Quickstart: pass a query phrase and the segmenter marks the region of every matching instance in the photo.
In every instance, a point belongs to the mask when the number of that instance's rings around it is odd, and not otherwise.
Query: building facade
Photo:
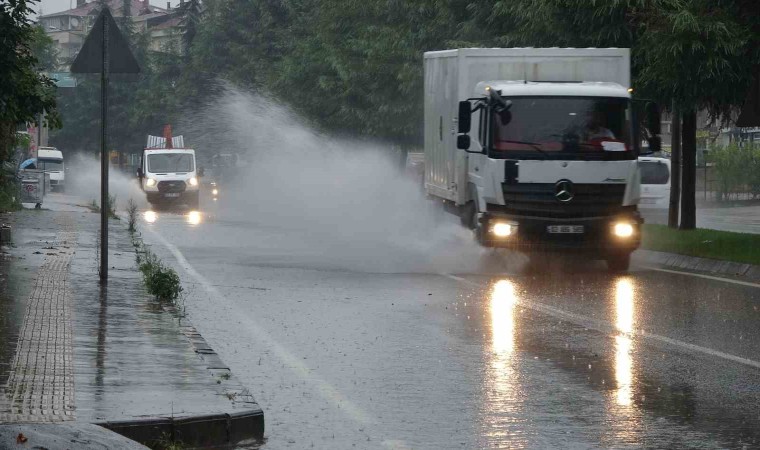
[[[101,0],[77,0],[75,8],[52,14],[41,15],[38,20],[39,24],[53,40],[58,50],[59,63],[61,71],[66,71],[78,53],[100,10]],[[150,49],[154,51],[162,51],[172,45],[179,50],[180,26],[181,20],[177,9],[172,10],[169,2],[166,9],[151,5],[148,0],[105,0],[114,17],[119,19],[129,15],[134,25],[134,29],[140,33],[148,33],[150,40]]]

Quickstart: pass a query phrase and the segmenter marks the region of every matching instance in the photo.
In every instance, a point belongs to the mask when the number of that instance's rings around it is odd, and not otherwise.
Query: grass
[[[669,228],[663,225],[647,225],[643,225],[642,246],[645,249],[713,259],[760,265],[760,235],[740,233],[703,229],[684,231]]]
[[[108,215],[111,219],[120,220],[120,217],[116,213],[116,197],[110,195],[108,196],[107,207]],[[89,204],[85,205],[90,210],[95,213],[100,213],[100,207],[97,202],[94,198]]]

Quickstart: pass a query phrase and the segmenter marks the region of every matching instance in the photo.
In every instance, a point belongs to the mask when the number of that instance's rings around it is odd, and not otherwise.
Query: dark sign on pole
[[[99,274],[102,283],[106,283],[108,276],[108,212],[109,197],[108,193],[109,161],[107,149],[107,135],[108,123],[107,116],[109,73],[140,73],[140,68],[130,49],[126,40],[121,33],[108,8],[104,6],[71,67],[71,73],[101,73],[101,209],[100,258]]]

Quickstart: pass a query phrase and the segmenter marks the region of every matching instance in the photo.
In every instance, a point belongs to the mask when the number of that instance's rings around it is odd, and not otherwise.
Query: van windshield
[[[147,164],[148,172],[153,173],[165,173],[190,172],[194,170],[194,158],[192,154],[184,153],[174,153],[170,154],[154,154],[148,155]]]
[[[48,171],[63,171],[63,160],[57,159],[50,159],[38,158],[38,169]]]
[[[513,104],[508,111],[491,114],[491,154],[497,158],[578,159],[634,159],[631,133],[631,114],[628,98],[588,97],[508,97]]]

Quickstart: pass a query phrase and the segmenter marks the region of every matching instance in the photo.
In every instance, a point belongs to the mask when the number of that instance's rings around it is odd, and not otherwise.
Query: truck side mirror
[[[469,101],[460,101],[458,111],[458,133],[462,133],[466,134],[470,132],[471,128],[471,106]]]
[[[461,150],[469,150],[471,143],[470,136],[465,134],[462,134],[457,136],[457,148]]]
[[[142,168],[140,167],[137,168],[137,173],[136,173],[138,178],[142,178],[144,177],[144,173]]]
[[[659,105],[650,101],[646,106],[646,112],[647,128],[651,135],[657,135],[661,134],[661,118]]]

